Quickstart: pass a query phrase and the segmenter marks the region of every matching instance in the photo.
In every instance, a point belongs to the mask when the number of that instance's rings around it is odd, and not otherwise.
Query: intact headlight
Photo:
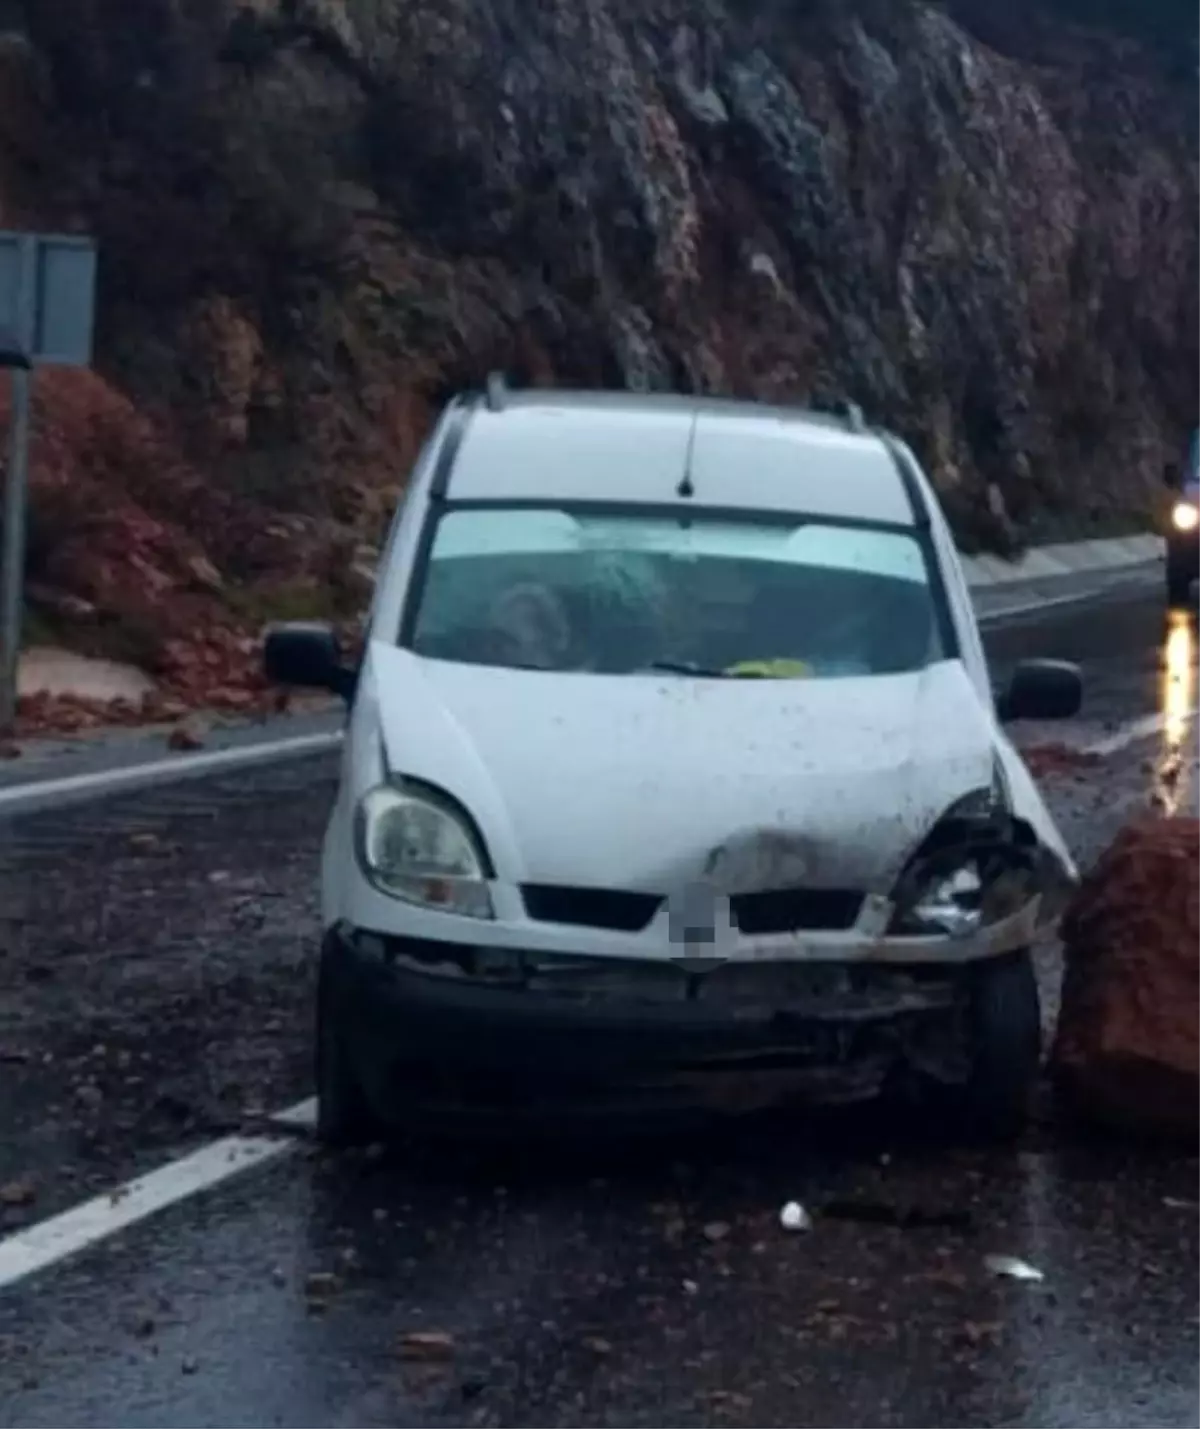
[[[367,878],[380,892],[427,908],[483,919],[494,917],[483,854],[468,826],[449,804],[440,802],[432,791],[390,784],[374,787],[363,796],[356,813],[356,844],[359,861]]]

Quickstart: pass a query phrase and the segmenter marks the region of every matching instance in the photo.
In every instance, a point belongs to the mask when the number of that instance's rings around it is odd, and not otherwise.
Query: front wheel
[[[316,1133],[319,1140],[332,1148],[359,1146],[374,1140],[379,1128],[361,1084],[349,1050],[343,1008],[338,997],[336,979],[329,950],[322,951],[318,980],[315,1037],[315,1075],[317,1099]]]
[[[925,1079],[921,1100],[951,1135],[976,1143],[1002,1143],[1016,1139],[1026,1127],[1040,1070],[1042,1043],[1040,1001],[1031,956],[1028,949],[972,964],[965,972],[965,1005],[959,1026],[966,1066],[964,1079],[950,1083]]]

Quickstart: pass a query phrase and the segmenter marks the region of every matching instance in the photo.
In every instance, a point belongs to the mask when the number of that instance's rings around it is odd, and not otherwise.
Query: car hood
[[[515,670],[423,660],[395,647],[372,643],[365,660],[360,696],[374,703],[388,769],[441,787],[470,812],[486,842],[498,879],[662,893],[703,872],[729,890],[796,885],[886,891],[915,844],[953,800],[992,781],[998,728],[959,661],[942,662],[912,675],[826,680],[705,680],[673,676],[608,676]],[[750,845],[756,849],[752,868],[724,854]]]

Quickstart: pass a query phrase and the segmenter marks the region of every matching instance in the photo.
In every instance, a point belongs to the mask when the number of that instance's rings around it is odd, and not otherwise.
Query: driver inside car
[[[552,587],[536,581],[523,581],[510,586],[498,597],[488,613],[487,626],[493,639],[494,655],[498,663],[525,668],[560,670],[587,667],[566,603]]]

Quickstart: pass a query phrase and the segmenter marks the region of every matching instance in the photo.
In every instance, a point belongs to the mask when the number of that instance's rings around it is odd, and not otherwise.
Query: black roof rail
[[[489,411],[499,412],[504,410],[508,389],[507,383],[503,372],[493,371],[488,374],[485,386],[486,405]]]
[[[868,429],[862,408],[856,403],[849,399],[838,399],[833,405],[834,413],[842,418],[848,429],[855,433],[865,433]]]
[[[812,415],[816,415],[841,421],[848,430],[857,434],[867,433],[870,429],[861,406],[849,398],[838,396],[823,396],[810,401],[809,405],[802,409]]]

